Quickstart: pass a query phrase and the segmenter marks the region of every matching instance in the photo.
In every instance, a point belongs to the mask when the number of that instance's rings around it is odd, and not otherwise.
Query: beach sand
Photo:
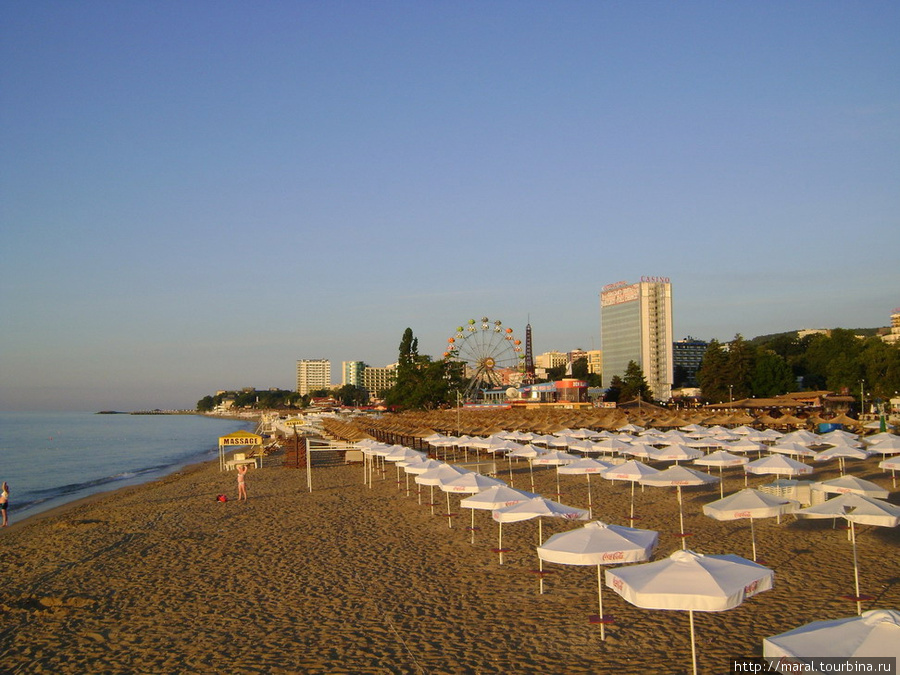
[[[14,673],[682,673],[691,670],[688,614],[638,609],[604,587],[604,610],[612,619],[605,642],[588,618],[597,613],[596,568],[546,565],[545,594],[538,594],[536,521],[504,525],[505,565],[497,564],[497,527],[487,511],[476,511],[476,544],[470,544],[469,511],[458,507],[460,496],[452,495],[452,525],[397,487],[394,467],[365,487],[361,464],[313,469],[313,493],[306,490],[306,471],[284,468],[276,455],[247,475],[249,502],[236,502],[236,474],[219,472],[217,463],[193,467],[153,483],[111,493],[17,524],[0,533],[0,567],[2,571],[0,671]],[[760,655],[762,639],[812,621],[855,615],[855,604],[839,597],[853,592],[852,550],[845,529],[833,529],[832,521],[798,521],[791,517],[755,521],[759,557],[776,571],[775,587],[724,613],[696,613],[699,667],[702,673],[729,673],[731,659]],[[862,592],[876,597],[862,608],[900,608],[900,529],[861,527],[857,529]],[[717,489],[685,488],[685,521],[689,548],[708,554],[731,553],[751,557],[749,521],[718,522],[701,515],[701,505],[720,498]],[[661,531],[656,560],[680,548],[675,490],[649,487],[636,493],[636,526]],[[595,519],[628,525],[629,484],[591,479]],[[587,507],[587,482],[583,476],[562,476],[563,503]],[[890,489],[891,483],[874,459],[848,463],[849,471]],[[547,497],[556,491],[555,469],[535,469],[536,489]],[[582,524],[545,520],[543,538]],[[726,469],[726,494],[744,486],[741,472]],[[531,489],[526,464],[515,467],[515,488]],[[837,476],[836,463],[816,472],[815,480]],[[750,476],[751,487],[770,482],[774,477]],[[445,495],[438,491],[436,513],[444,513]],[[218,493],[227,493],[231,502],[216,502]]]

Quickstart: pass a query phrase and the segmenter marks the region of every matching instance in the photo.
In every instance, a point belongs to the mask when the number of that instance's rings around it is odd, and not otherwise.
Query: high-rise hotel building
[[[324,359],[306,359],[297,361],[297,392],[302,395],[318,390],[331,388],[331,364],[330,360]]]
[[[605,286],[601,293],[601,335],[603,358],[602,386],[608,386],[615,375],[624,376],[629,361],[635,361],[642,369],[646,380],[656,399],[665,401],[670,398],[673,379],[673,332],[671,283],[667,277],[643,277],[641,282],[632,284],[621,282]]]

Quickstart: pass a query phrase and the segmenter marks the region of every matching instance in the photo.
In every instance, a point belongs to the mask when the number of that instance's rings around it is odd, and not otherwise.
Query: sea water
[[[254,428],[254,422],[212,418],[198,415],[153,415],[66,413],[22,413],[0,412],[0,481],[6,481],[10,488],[9,518],[13,521],[97,493],[156,479],[191,463],[216,459],[218,450],[218,438],[234,431]]]

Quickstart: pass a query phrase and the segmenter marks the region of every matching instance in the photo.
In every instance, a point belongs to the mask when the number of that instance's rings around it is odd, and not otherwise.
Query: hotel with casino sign
[[[619,282],[605,286],[600,294],[601,308],[601,337],[604,363],[602,379],[604,387],[608,387],[614,376],[624,377],[629,361],[635,361],[642,369],[648,384],[657,400],[666,400],[670,398],[673,379],[673,332],[671,283],[667,277],[643,277],[639,283]]]

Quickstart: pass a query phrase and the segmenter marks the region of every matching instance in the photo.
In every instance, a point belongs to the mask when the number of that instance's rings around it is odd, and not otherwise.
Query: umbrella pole
[[[498,553],[499,551],[499,564],[502,565],[503,563],[502,537],[502,520],[499,524]]]
[[[896,476],[896,472],[893,468],[891,471],[892,475],[892,479],[893,487],[895,488],[897,487]]]
[[[757,555],[755,539],[754,521],[752,516],[750,516],[750,523],[752,546],[753,560],[755,563],[757,559]]]
[[[559,465],[557,465],[556,468],[556,482],[557,491],[556,493],[557,499],[559,502],[561,495],[560,490]]]
[[[470,528],[471,534],[471,544],[475,544],[475,534],[474,536],[475,528],[475,510],[473,507],[471,510],[471,524]]]
[[[631,481],[631,497],[630,514],[630,518],[631,524],[633,527],[634,515],[634,491],[635,481]]]
[[[433,493],[434,487],[432,484],[430,487],[430,501],[431,515],[434,515],[434,501]]]
[[[724,484],[722,470],[722,466],[719,466],[720,489],[720,498],[724,498]]]
[[[543,576],[543,561],[539,556],[539,591],[542,595],[544,591]],[[538,517],[539,529],[539,546],[543,545],[542,544],[542,519]]]
[[[450,493],[446,491],[447,512],[448,524],[448,528],[452,528],[451,510],[450,503]]]
[[[694,615],[693,610],[689,610],[691,641],[692,667],[693,675],[697,675],[697,661],[695,641]]]
[[[861,606],[858,569],[857,552],[855,534],[855,526],[853,521],[850,521],[850,527],[853,550],[854,576],[855,580],[855,591],[858,616],[862,614]]]
[[[512,459],[508,459],[509,476],[510,482],[510,487],[514,487],[513,476],[513,468],[512,470],[513,461]]]
[[[686,540],[684,534],[683,512],[681,487],[680,484],[677,488],[677,496],[679,508],[680,531],[682,542],[682,550],[686,549]]]
[[[601,566],[599,563],[597,566],[598,592],[599,616],[601,636],[601,640],[605,640],[605,627],[603,613],[602,588],[602,577]]]
[[[529,460],[529,464],[531,483],[531,491],[534,492],[534,481],[533,466],[533,462],[530,458]]]
[[[590,474],[586,474],[588,486],[588,496],[589,514],[589,518],[593,520],[592,509],[592,497],[591,493]]]

